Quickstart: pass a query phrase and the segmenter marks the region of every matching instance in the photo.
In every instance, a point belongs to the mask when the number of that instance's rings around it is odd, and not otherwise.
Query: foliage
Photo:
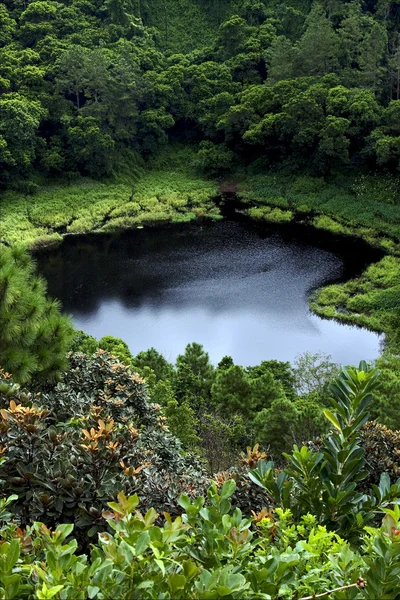
[[[364,489],[369,489],[372,484],[379,484],[379,479],[382,472],[388,473],[392,482],[400,477],[400,435],[399,431],[392,431],[385,426],[378,423],[367,422],[360,431],[360,446],[363,448],[365,457],[365,466],[369,474],[363,483]]]
[[[394,256],[385,256],[381,261],[368,267],[361,277],[343,284],[335,284],[318,291],[311,301],[311,306],[319,315],[331,318],[335,318],[346,323],[355,323],[379,331],[385,331],[387,335],[386,343],[388,347],[396,352],[398,345],[396,320],[400,303],[399,287],[400,275],[400,268],[399,259]]]
[[[319,353],[313,354],[306,352],[296,358],[294,365],[294,383],[297,393],[303,395],[308,395],[315,392],[320,397],[324,395],[329,382],[339,373],[339,366],[331,361],[331,356]]]
[[[167,169],[161,165],[159,170],[143,173],[139,182],[132,183],[133,173],[130,167],[130,177],[124,184],[111,181],[103,182],[80,178],[75,175],[73,182],[62,181],[57,185],[43,185],[33,197],[10,192],[1,199],[0,206],[0,240],[11,244],[20,243],[33,248],[52,244],[61,240],[61,233],[87,233],[93,231],[105,231],[111,232],[122,229],[139,227],[146,223],[178,221],[185,220],[190,213],[191,219],[200,218],[218,218],[219,211],[211,199],[216,193],[215,184],[203,180],[180,161],[180,151],[175,152],[179,159],[177,163],[169,162]]]
[[[380,597],[396,599],[398,592],[400,508],[400,481],[391,485],[387,470],[396,473],[397,434],[367,421],[378,382],[378,371],[361,362],[359,369],[344,368],[330,387],[332,409],[323,412],[333,430],[321,440],[285,455],[288,464],[278,473],[259,446],[248,447],[236,468],[216,474],[205,496],[199,495],[208,482],[193,456],[182,454],[180,444],[168,432],[160,407],[149,402],[143,380],[101,349],[93,357],[71,353],[69,370],[55,388],[34,396],[13,382],[8,374],[0,373],[1,427],[0,479],[6,498],[0,502],[0,532],[3,566],[0,575],[0,591],[6,598],[106,598],[110,590],[119,597],[211,598],[233,597],[305,600],[321,594],[358,600]],[[190,425],[190,407],[171,398],[165,402],[175,427]],[[201,347],[191,345],[183,356],[204,370],[209,362]],[[275,373],[295,385],[286,365],[272,362]],[[266,373],[268,362],[249,370],[259,377]],[[145,512],[138,511],[140,491]],[[186,430],[188,447],[195,442]],[[84,553],[91,540],[90,556]],[[74,417],[70,417],[70,405],[74,405]],[[153,350],[149,355],[161,362]],[[157,381],[168,386],[167,379]]]
[[[300,449],[295,445],[292,454],[284,454],[288,464],[276,478],[272,462],[259,461],[257,468],[249,472],[253,481],[268,491],[276,503],[284,509],[290,509],[296,520],[309,511],[317,517],[320,523],[329,527],[350,539],[357,537],[364,526],[372,522],[375,514],[387,506],[400,492],[400,479],[391,486],[387,474],[383,472],[378,486],[374,485],[374,493],[369,496],[361,493],[358,486],[367,476],[364,452],[360,445],[360,430],[369,418],[368,407],[373,399],[372,393],[377,386],[378,370],[369,368],[365,363],[360,363],[359,369],[352,368],[344,369],[330,388],[331,400],[333,411],[327,410],[323,413],[334,429],[322,441],[319,447],[314,450],[304,446]]]
[[[98,348],[102,349],[113,355],[117,356],[122,363],[126,365],[130,365],[133,358],[128,346],[123,340],[116,338],[112,336],[105,336],[99,340],[98,344]]]
[[[8,371],[12,372],[16,380],[22,382],[33,376],[44,379],[51,380],[59,376],[66,365],[65,357],[72,331],[69,319],[61,315],[58,302],[46,297],[46,286],[44,280],[36,275],[33,263],[27,253],[17,247],[10,249],[0,245],[0,365]]]
[[[300,444],[318,437],[324,433],[327,428],[322,412],[328,401],[327,384],[339,368],[323,355],[306,354],[299,356],[293,368],[289,363],[273,360],[263,361],[257,366],[244,368],[234,364],[231,357],[224,357],[215,370],[211,364],[208,355],[199,343],[189,344],[174,366],[153,348],[140,352],[133,358],[124,341],[108,335],[99,342],[92,337],[78,331],[71,346],[71,351],[92,354],[100,347],[115,355],[121,362],[135,371],[145,380],[147,391],[153,403],[160,404],[168,420],[168,428],[181,442],[185,450],[193,451],[205,459],[210,473],[222,471],[231,467],[240,451],[248,444],[254,444],[257,440],[280,463],[282,451],[288,450],[294,442]]]
[[[176,498],[182,490],[190,494],[195,490],[201,490],[205,480],[201,467],[190,455],[184,459],[179,441],[169,432],[159,406],[149,402],[143,380],[103,350],[89,358],[82,354],[71,355],[69,369],[62,380],[53,390],[33,395],[12,383],[7,375],[1,374],[1,448],[6,460],[0,467],[1,488],[18,494],[18,500],[12,508],[23,526],[36,519],[44,520],[49,527],[61,522],[75,522],[79,541],[84,544],[97,533],[104,504],[123,489],[132,493],[141,490],[150,504],[173,513],[177,510]]]
[[[138,510],[138,495],[126,496],[122,491],[103,513],[111,531],[99,534],[99,540],[89,556],[77,553],[77,541],[72,537],[73,525],[60,525],[54,530],[37,521],[24,530],[12,523],[2,528],[2,555],[4,563],[0,579],[2,594],[8,598],[77,598],[78,594],[91,598],[104,598],[111,593],[121,599],[162,597],[167,598],[241,598],[304,599],[327,594],[338,600],[344,596],[356,600],[375,598],[396,599],[399,562],[399,509],[386,509],[381,528],[369,528],[363,539],[363,549],[359,551],[353,549],[335,533],[320,525],[314,516],[306,513],[296,525],[289,510],[264,511],[247,519],[238,508],[232,510],[231,500],[236,484],[229,479],[219,489],[214,482],[206,494],[191,502],[186,494],[178,500],[184,512],[174,519],[166,512],[162,519],[153,508],[144,514]],[[9,497],[1,507],[3,519],[8,506],[16,497]]]

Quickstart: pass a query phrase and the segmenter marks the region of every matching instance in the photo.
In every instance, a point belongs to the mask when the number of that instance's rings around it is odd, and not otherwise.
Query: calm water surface
[[[127,342],[133,354],[153,346],[173,361],[189,342],[195,341],[204,345],[214,363],[228,353],[238,364],[254,365],[266,359],[292,360],[305,351],[330,353],[334,360],[344,364],[356,364],[362,359],[373,359],[379,355],[380,337],[369,331],[321,319],[310,313],[306,299],[312,289],[328,282],[348,279],[361,273],[369,261],[376,259],[373,252],[361,243],[319,238],[300,227],[264,228],[248,223],[226,221],[203,226],[194,225],[127,232],[119,236],[92,236],[80,238],[67,238],[60,248],[39,257],[39,269],[47,279],[50,294],[60,299],[65,312],[71,314],[76,327],[98,338],[108,334],[122,338]]]

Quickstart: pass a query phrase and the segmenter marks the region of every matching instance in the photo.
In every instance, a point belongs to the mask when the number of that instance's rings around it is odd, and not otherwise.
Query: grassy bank
[[[400,204],[398,200],[400,193],[400,180],[390,176],[358,175],[339,176],[328,181],[308,176],[295,176],[275,174],[245,176],[237,188],[244,203],[250,205],[246,210],[252,217],[276,222],[290,220],[295,216],[297,220],[311,224],[318,228],[338,234],[357,236],[396,255],[400,255]]]
[[[284,222],[294,220],[312,225],[317,228],[341,235],[357,236],[371,244],[385,250],[388,254],[378,263],[370,266],[361,277],[342,284],[329,285],[314,293],[310,299],[310,308],[323,318],[333,318],[345,323],[354,324],[385,333],[388,346],[395,351],[399,351],[398,318],[400,311],[400,204],[397,199],[400,195],[400,184],[398,179],[388,176],[363,175],[334,178],[330,181],[305,176],[295,177],[271,174],[244,177],[238,187],[243,206],[243,211],[254,219],[270,222]]]
[[[80,234],[92,232],[110,232],[139,227],[150,223],[191,221],[200,218],[220,219],[219,210],[213,200],[217,193],[217,185],[197,175],[179,159],[167,169],[163,168],[162,161],[151,171],[143,171],[138,182],[100,182],[83,178],[70,183],[58,182],[41,187],[35,195],[23,195],[9,192],[0,199],[0,241],[9,245],[20,243],[31,249],[35,249],[60,242],[65,234]]]
[[[343,284],[330,285],[314,293],[310,299],[310,308],[322,317],[335,319],[385,333],[393,349],[398,349],[396,317],[400,312],[400,205],[396,201],[400,188],[398,180],[391,177],[376,177],[371,175],[347,176],[327,181],[317,178],[276,174],[250,175],[238,172],[232,179],[232,186],[225,179],[224,186],[237,189],[242,205],[242,211],[253,219],[273,223],[295,221],[310,224],[317,228],[341,235],[357,236],[385,250],[387,254],[383,260],[367,269],[360,278]],[[111,232],[164,222],[182,222],[203,218],[222,219],[214,199],[218,193],[218,182],[205,179],[191,167],[193,152],[182,147],[159,156],[151,171],[143,169],[138,180],[134,183],[124,176],[113,182],[100,182],[88,179],[42,186],[35,195],[5,194],[0,201],[0,240],[8,244],[21,243],[34,250],[48,245],[60,243],[64,235],[94,232]]]

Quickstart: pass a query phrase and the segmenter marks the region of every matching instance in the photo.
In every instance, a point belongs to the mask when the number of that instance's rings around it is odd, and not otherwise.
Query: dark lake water
[[[266,359],[292,360],[304,351],[328,353],[341,364],[356,364],[362,359],[373,359],[379,355],[380,338],[372,332],[322,319],[310,313],[306,300],[311,290],[328,282],[345,280],[361,273],[367,264],[379,256],[361,242],[336,239],[298,226],[267,228],[244,222],[224,221],[203,226],[191,225],[131,231],[117,236],[91,236],[67,238],[60,248],[42,255],[38,259],[39,270],[46,277],[50,294],[61,300],[64,311],[72,316],[76,327],[98,338],[108,334],[125,339],[133,354],[153,346],[172,361],[183,351],[186,344],[194,341],[203,344],[215,364],[225,355],[231,355],[237,364],[254,365]]]

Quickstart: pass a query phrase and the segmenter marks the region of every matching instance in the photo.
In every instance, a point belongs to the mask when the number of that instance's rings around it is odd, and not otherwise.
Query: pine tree
[[[388,39],[386,29],[380,24],[371,18],[368,29],[361,44],[359,64],[363,75],[362,80],[365,87],[373,88],[376,91],[381,88],[382,81],[385,75],[385,71],[384,62],[387,52]]]
[[[339,48],[338,37],[325,13],[325,11],[321,5],[315,3],[312,8],[307,18],[305,31],[297,45],[298,54],[296,58],[297,62],[297,73],[307,75],[323,75],[331,72],[335,72],[338,68],[338,62]]]
[[[33,261],[25,251],[16,247],[10,248],[0,247],[0,366],[12,374],[15,380],[22,383],[33,377],[49,380],[54,379],[66,367],[66,354],[72,334],[72,329],[69,319],[61,314],[58,302],[46,298],[46,285],[43,279],[36,275]]]

